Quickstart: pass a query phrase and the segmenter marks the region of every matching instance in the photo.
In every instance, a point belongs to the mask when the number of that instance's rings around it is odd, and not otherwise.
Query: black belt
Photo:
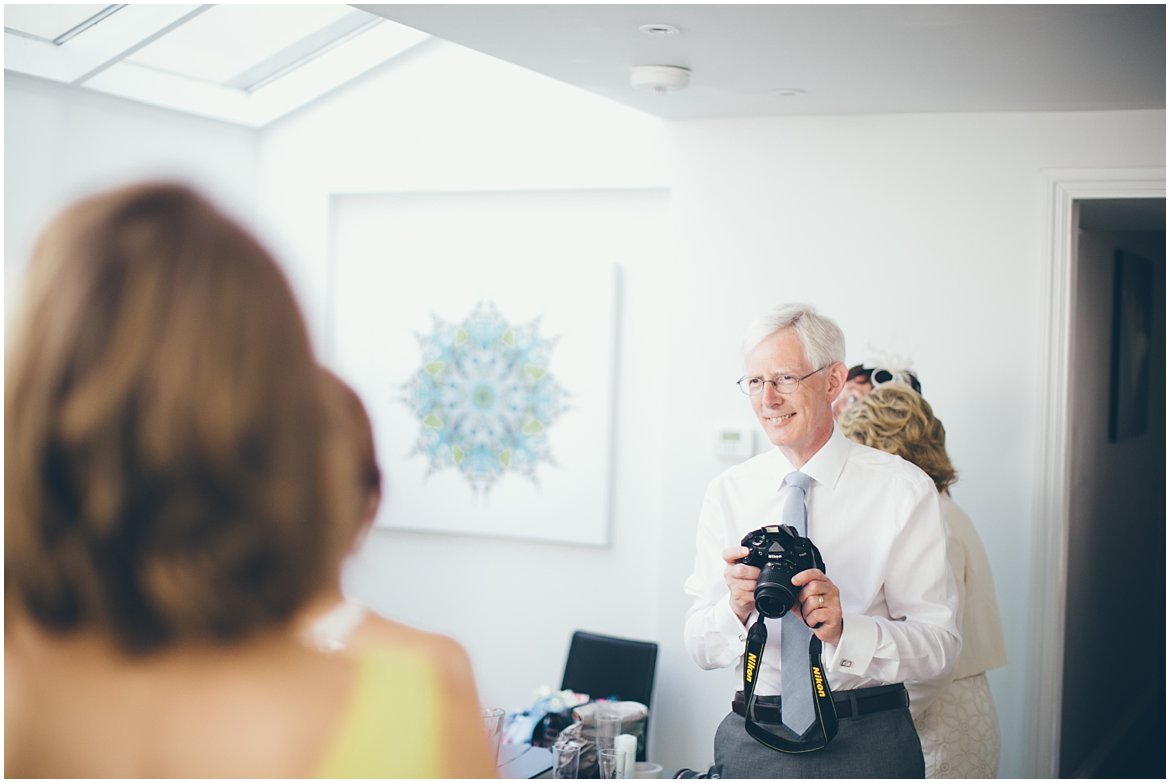
[[[834,691],[832,695],[838,718],[858,717],[882,711],[909,706],[909,696],[903,684],[898,684],[877,686],[844,691]],[[781,722],[780,696],[775,697],[757,697],[755,705],[755,721],[777,724]],[[732,710],[741,717],[746,715],[746,711],[743,691],[737,691],[732,703]],[[776,700],[764,702],[764,698]]]

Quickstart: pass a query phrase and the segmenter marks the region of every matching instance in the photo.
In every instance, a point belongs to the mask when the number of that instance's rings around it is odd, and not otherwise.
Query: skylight
[[[345,5],[5,5],[5,69],[88,88],[173,109],[254,127],[261,127],[410,48],[428,36],[418,31]]]
[[[93,23],[119,7],[88,4],[62,5],[26,4],[28,5],[5,5],[4,20],[6,30],[16,31],[30,37],[51,43],[62,43],[74,34],[83,30],[86,25]]]

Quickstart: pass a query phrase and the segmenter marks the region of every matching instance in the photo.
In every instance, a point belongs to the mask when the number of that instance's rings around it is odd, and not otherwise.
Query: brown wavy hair
[[[110,637],[125,653],[143,653],[180,643],[230,642],[287,622],[329,577],[335,493],[322,463],[325,428],[321,380],[301,312],[275,260],[253,237],[196,192],[178,184],[148,183],[102,193],[75,203],[47,226],[34,251],[18,329],[9,353],[5,383],[5,611],[18,610],[56,634],[93,629]]]
[[[945,443],[946,435],[942,422],[935,416],[929,403],[909,386],[901,383],[887,383],[879,386],[844,411],[839,423],[844,434],[856,442],[897,455],[916,465],[929,475],[940,492],[957,482],[957,474],[946,451]]]

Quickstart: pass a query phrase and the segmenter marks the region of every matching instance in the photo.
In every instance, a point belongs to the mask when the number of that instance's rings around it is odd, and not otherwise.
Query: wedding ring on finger
[[[823,607],[825,604],[824,595],[818,595],[818,607]]]

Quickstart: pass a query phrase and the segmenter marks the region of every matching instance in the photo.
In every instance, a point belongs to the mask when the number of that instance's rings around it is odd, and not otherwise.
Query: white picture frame
[[[374,425],[376,447],[384,478],[384,495],[376,526],[395,530],[509,537],[592,546],[608,544],[611,513],[616,332],[619,296],[620,236],[636,224],[639,207],[658,208],[643,192],[537,192],[429,193],[338,195],[331,202],[332,247],[328,305],[330,364],[363,398]],[[470,320],[507,325],[546,346],[542,380],[555,382],[545,389],[545,421],[538,422],[544,447],[532,450],[523,469],[514,465],[494,476],[471,471],[421,442],[428,429],[425,412],[408,399],[429,362],[423,353]],[[469,415],[467,404],[454,415]],[[510,422],[513,429],[532,420]],[[549,418],[548,407],[560,409]]]

